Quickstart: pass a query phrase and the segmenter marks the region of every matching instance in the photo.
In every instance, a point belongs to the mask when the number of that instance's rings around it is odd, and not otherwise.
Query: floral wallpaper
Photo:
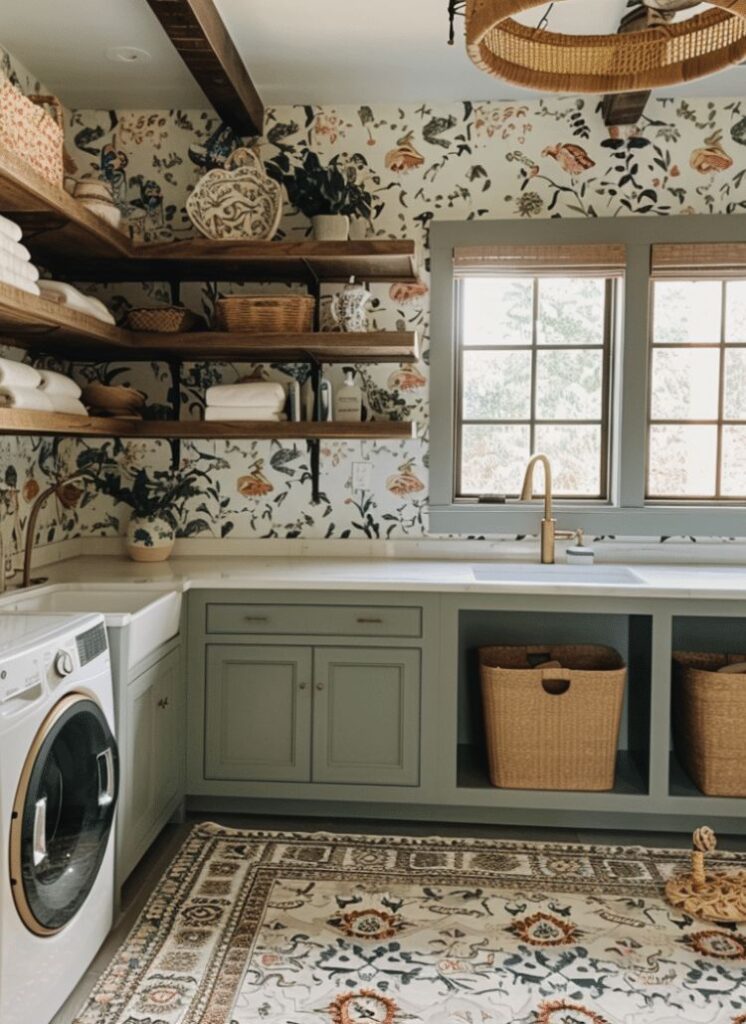
[[[295,166],[310,148],[325,162],[335,157],[352,168],[373,196],[371,221],[353,223],[353,237],[414,237],[422,253],[421,283],[373,286],[370,328],[420,331],[424,355],[417,365],[359,367],[359,381],[372,416],[416,421],[419,439],[405,442],[330,442],[322,445],[320,504],[310,504],[310,457],[304,442],[183,442],[177,455],[182,464],[209,471],[211,487],[188,503],[180,524],[181,535],[256,538],[421,538],[427,534],[429,309],[427,237],[431,219],[657,215],[742,212],[746,207],[746,101],[655,99],[635,128],[605,129],[594,98],[544,98],[528,103],[464,103],[434,106],[290,107],[268,109],[261,157],[267,165]],[[183,205],[204,170],[220,164],[239,141],[211,112],[198,110],[130,111],[75,110],[69,117],[68,148],[81,173],[106,177],[134,237],[150,242],[194,235]],[[0,444],[0,480],[4,472],[22,519],[27,494],[50,473],[54,459],[72,468],[93,446],[88,442],[4,439]],[[48,513],[50,537],[121,533],[129,510],[85,488],[77,504]],[[152,416],[168,415],[170,403],[168,368],[160,364],[75,366],[77,377],[133,384],[147,392]],[[182,416],[200,416],[206,385],[233,382],[255,369],[250,364],[185,363],[180,384]],[[130,305],[170,301],[170,291],[163,281],[137,285],[89,286],[119,317]],[[126,477],[136,466],[168,467],[173,453],[167,442],[104,443]],[[181,300],[209,318],[216,296],[253,288],[225,283],[183,284]],[[279,237],[298,240],[310,233],[308,221],[286,204]],[[285,381],[303,375],[303,367],[280,365],[259,368],[264,378]],[[363,461],[370,466],[370,490],[352,491],[352,466]],[[341,383],[341,368],[328,373],[334,387]]]

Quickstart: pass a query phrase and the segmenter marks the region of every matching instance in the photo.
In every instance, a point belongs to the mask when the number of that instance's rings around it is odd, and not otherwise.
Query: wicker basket
[[[204,327],[204,321],[202,317],[185,308],[174,306],[163,306],[159,307],[142,307],[134,308],[128,311],[125,320],[125,324],[127,328],[134,331],[164,333],[176,333],[194,331]]]
[[[232,296],[216,300],[215,317],[218,328],[224,331],[256,333],[300,333],[312,330],[315,301],[313,297],[305,296],[287,296],[283,297],[267,296],[258,297]]]
[[[675,747],[679,758],[694,782],[704,794],[711,796],[746,797],[746,757],[744,753],[744,728],[746,724],[746,674],[718,672],[725,665],[746,662],[746,654],[725,655],[721,654],[682,652],[673,653],[673,710]]]
[[[481,683],[490,779],[494,786],[519,789],[604,791],[614,787],[616,757],[624,691],[627,671],[620,654],[608,647],[591,645],[566,645],[558,646],[487,646],[479,649]],[[540,668],[542,662],[559,661],[561,668]]]
[[[51,184],[62,187],[64,175],[64,117],[61,103],[56,97],[47,95],[25,96],[7,79],[0,76],[0,147],[13,153]],[[53,113],[48,113],[43,107],[49,108]]]

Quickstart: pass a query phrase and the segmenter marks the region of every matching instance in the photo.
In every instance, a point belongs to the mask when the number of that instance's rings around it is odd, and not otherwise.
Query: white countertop
[[[509,594],[643,598],[746,600],[746,566],[670,565],[628,565],[640,580],[627,584],[571,581],[531,582],[522,580],[496,581],[476,580],[472,567],[508,564],[504,562],[446,559],[399,559],[327,557],[175,557],[164,563],[137,564],[122,556],[79,556],[40,569],[37,574],[47,576],[49,583],[89,583],[98,585],[147,584],[183,591],[194,589],[393,591],[399,592]],[[12,593],[0,598],[0,609],[13,599]]]

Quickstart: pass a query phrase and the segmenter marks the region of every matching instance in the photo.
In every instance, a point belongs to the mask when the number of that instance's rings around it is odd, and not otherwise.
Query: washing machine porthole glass
[[[107,848],[117,796],[118,764],[117,748],[103,712],[97,704],[82,694],[70,694],[54,707],[37,734],[23,770],[15,802],[10,841],[12,888],[16,906],[27,928],[39,935],[55,934],[75,916],[93,886]]]

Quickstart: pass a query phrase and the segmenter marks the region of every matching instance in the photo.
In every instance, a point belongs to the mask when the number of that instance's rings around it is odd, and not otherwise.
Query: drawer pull
[[[379,617],[378,618],[372,617],[358,617],[355,621],[359,624],[383,624],[383,619]]]
[[[269,617],[265,616],[246,616],[245,619],[246,622],[251,622],[266,623],[270,621]]]

